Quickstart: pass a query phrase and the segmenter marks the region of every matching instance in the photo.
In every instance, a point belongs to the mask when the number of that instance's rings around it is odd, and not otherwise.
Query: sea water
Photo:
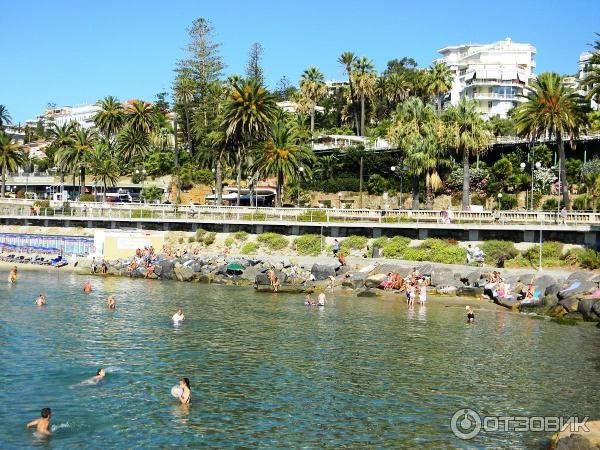
[[[54,272],[20,272],[16,285],[0,284],[0,449],[39,447],[40,441],[24,424],[38,417],[42,407],[52,407],[55,434],[43,443],[54,448],[173,448],[177,447],[356,448],[456,448],[529,448],[542,446],[552,433],[516,432],[483,433],[465,442],[451,432],[450,419],[457,410],[467,407],[485,415],[585,416],[600,419],[600,331],[592,326],[563,326],[494,308],[479,309],[474,299],[476,323],[466,325],[464,305],[446,305],[430,298],[426,307],[407,308],[403,298],[360,298],[329,294],[327,308],[305,307],[303,296],[256,293],[251,288],[119,278],[90,278],[94,289],[88,296],[81,291],[86,277],[58,271]],[[190,408],[181,407],[169,391],[183,376],[190,378],[193,399]],[[102,367],[107,368],[106,379],[95,385],[79,385]],[[170,316],[182,307],[187,319],[175,327]],[[47,306],[39,308],[33,304],[40,291],[46,294]],[[108,309],[104,299],[112,293],[117,301],[116,312]]]

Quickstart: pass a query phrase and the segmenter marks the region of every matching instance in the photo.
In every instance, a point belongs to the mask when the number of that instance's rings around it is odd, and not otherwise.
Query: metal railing
[[[66,207],[58,205],[42,208],[32,208],[31,201],[20,199],[9,203],[0,203],[0,218],[45,218],[83,220],[155,221],[179,221],[254,222],[335,224],[353,223],[358,224],[405,224],[436,223],[442,225],[454,225],[469,224],[502,226],[515,225],[557,224],[571,226],[600,225],[600,213],[588,212],[569,212],[563,222],[557,212],[531,211],[502,211],[495,217],[491,211],[451,211],[449,222],[441,211],[423,210],[391,210],[312,208],[289,208],[218,206],[207,205],[137,204],[85,203],[72,202]]]

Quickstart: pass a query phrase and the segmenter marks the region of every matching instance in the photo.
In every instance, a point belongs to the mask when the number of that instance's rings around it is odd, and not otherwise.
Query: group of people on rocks
[[[486,283],[484,286],[484,292],[490,293],[493,299],[502,300],[520,300],[526,303],[536,301],[540,296],[540,292],[537,291],[533,281],[527,284],[526,288],[520,292],[511,292],[512,286],[505,282],[499,271],[494,271],[486,276]]]
[[[419,295],[419,304],[425,304],[427,296],[427,287],[429,284],[429,279],[413,267],[412,272],[407,276],[403,278],[400,274],[389,272],[386,276],[385,280],[378,286],[382,289],[389,290],[406,291],[407,303],[410,306],[414,305],[417,294]]]

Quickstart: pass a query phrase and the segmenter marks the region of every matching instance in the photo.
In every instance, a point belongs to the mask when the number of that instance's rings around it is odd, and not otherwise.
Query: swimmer
[[[321,291],[318,297],[318,300],[317,305],[321,307],[324,307],[326,303],[326,297],[324,292],[322,291]]]
[[[31,421],[27,424],[27,428],[36,427],[36,432],[43,435],[50,436],[51,432],[50,433],[49,428],[51,417],[51,408],[43,408],[41,411],[41,418]]]
[[[107,299],[107,305],[109,309],[116,309],[116,302],[113,295],[109,295],[109,296]]]
[[[467,305],[466,308],[467,319],[467,323],[474,323],[474,314],[470,306]]]
[[[335,287],[335,281],[336,281],[334,276],[330,275],[328,278],[330,282],[330,285],[328,287],[333,291]]]
[[[43,293],[40,293],[37,299],[36,300],[35,304],[40,307],[46,305],[46,299]]]
[[[172,321],[176,323],[178,323],[184,320],[185,318],[182,309],[179,309],[172,317]]]
[[[305,299],[305,303],[303,303],[307,306],[314,306],[315,304],[315,303],[312,299],[310,295],[311,294],[306,294]]]
[[[92,292],[92,286],[90,282],[88,280],[83,286],[83,292],[87,294],[88,293]]]
[[[105,377],[106,373],[104,368],[99,368],[96,373],[96,375],[90,378],[83,381],[78,385],[82,386],[89,385],[94,385],[100,383]]]
[[[17,266],[13,266],[9,274],[8,281],[11,284],[16,282],[17,280],[17,270],[18,272]]]
[[[189,405],[191,401],[191,395],[190,382],[188,378],[185,377],[180,380],[180,384],[179,385],[181,389],[181,392],[179,396],[179,401],[184,405]]]

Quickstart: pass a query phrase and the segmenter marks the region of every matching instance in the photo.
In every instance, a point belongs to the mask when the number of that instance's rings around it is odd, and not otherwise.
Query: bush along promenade
[[[337,240],[310,235],[301,236],[294,239],[275,233],[266,233],[256,236],[241,232],[219,235],[199,229],[195,234],[176,232],[168,234],[167,242],[162,252],[146,257],[142,248],[137,256],[105,262],[107,275],[247,286],[253,285],[259,291],[272,292],[303,293],[323,289],[340,289],[360,297],[374,297],[404,293],[412,285],[426,284],[430,295],[467,297],[494,302],[509,309],[554,317],[557,322],[573,324],[579,321],[598,321],[600,317],[600,273],[579,269],[586,266],[597,268],[598,252],[579,248],[565,250],[561,243],[549,242],[542,244],[542,263],[554,264],[564,269],[541,272],[533,268],[539,261],[539,247],[534,246],[522,251],[518,251],[514,243],[503,241],[488,241],[481,244],[488,265],[465,265],[471,249],[456,242],[431,239],[416,243],[405,237],[370,239],[359,235]],[[89,268],[82,264],[78,271],[89,274]]]

